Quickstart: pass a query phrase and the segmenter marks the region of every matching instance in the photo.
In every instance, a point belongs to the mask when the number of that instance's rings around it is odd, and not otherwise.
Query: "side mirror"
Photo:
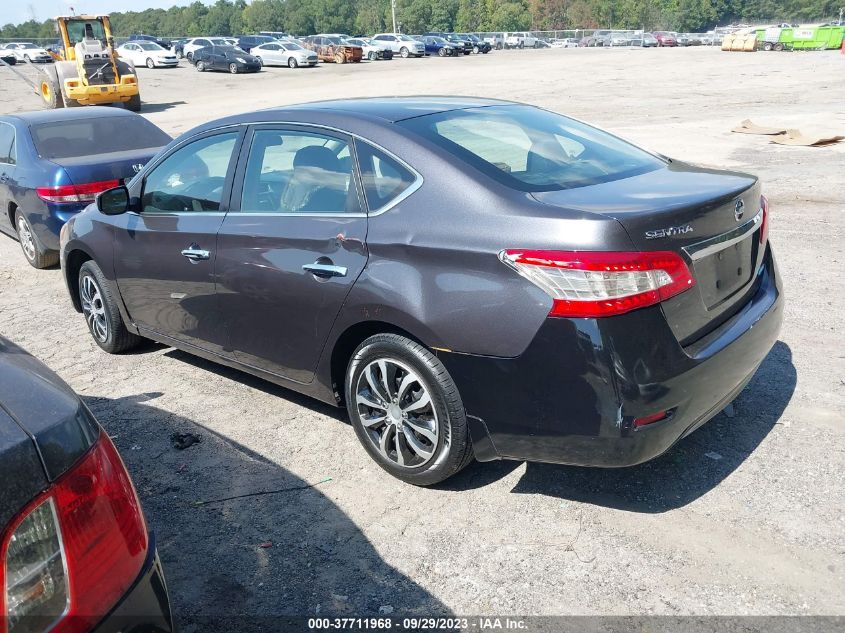
[[[122,185],[104,191],[97,195],[96,200],[96,204],[99,211],[106,215],[119,215],[127,212],[129,205],[129,193],[127,187]]]

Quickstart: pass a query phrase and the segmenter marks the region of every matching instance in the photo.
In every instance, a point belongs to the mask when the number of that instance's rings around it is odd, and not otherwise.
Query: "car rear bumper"
[[[757,277],[755,295],[727,322],[696,344],[683,349],[672,333],[659,305],[604,319],[547,319],[523,355],[509,359],[439,352],[439,356],[457,384],[465,406],[477,458],[482,461],[504,458],[601,467],[631,466],[656,457],[721,411],[744,388],[777,340],[783,316],[783,299],[776,267],[770,250]],[[672,412],[667,419],[635,429],[634,419],[663,411]]]
[[[150,534],[150,547],[147,559],[138,578],[132,587],[103,621],[94,629],[94,633],[171,633],[174,629],[166,585],[162,568],[155,545],[154,535]]]

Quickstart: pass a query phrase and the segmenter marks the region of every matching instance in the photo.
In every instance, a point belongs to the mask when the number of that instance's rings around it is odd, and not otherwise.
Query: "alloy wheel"
[[[151,69],[153,69],[155,65],[154,61],[152,58],[148,58],[146,61],[146,66]]]
[[[229,66],[229,70],[231,74],[237,74],[238,72],[238,68],[236,64],[232,62]]]
[[[37,254],[37,249],[32,232],[26,220],[21,213],[19,214],[17,220],[17,231],[19,240],[23,251],[28,260],[35,261]]]
[[[100,290],[96,282],[93,277],[89,275],[85,275],[82,279],[80,286],[80,297],[82,305],[82,310],[91,331],[97,340],[104,342],[108,339],[109,329],[105,308]]]
[[[440,425],[429,388],[423,380],[410,366],[393,358],[380,358],[369,363],[360,375],[355,390],[356,405],[361,422],[368,438],[383,457],[398,466],[406,468],[417,468],[426,464],[433,458],[437,450],[440,433]]]

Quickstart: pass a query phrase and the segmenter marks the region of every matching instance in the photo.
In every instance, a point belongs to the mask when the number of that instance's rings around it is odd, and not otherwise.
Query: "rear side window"
[[[366,143],[359,141],[356,145],[364,189],[370,211],[376,211],[393,201],[415,183],[416,177],[412,172],[396,160]]]
[[[623,179],[661,168],[666,163],[655,156],[605,132],[563,116],[528,106],[512,105],[456,110],[408,119],[398,123],[429,139],[472,166],[505,185],[521,191],[553,191],[580,187]]]
[[[141,116],[107,116],[36,124],[30,127],[33,142],[40,156],[46,159],[58,159],[159,147],[167,144],[172,140],[164,132]]]

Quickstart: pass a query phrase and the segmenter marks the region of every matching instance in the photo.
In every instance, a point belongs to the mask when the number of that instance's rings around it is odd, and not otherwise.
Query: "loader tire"
[[[61,91],[57,82],[45,78],[42,80],[40,88],[40,94],[46,106],[51,109],[59,109],[64,107],[64,100]]]
[[[133,112],[141,112],[141,99],[139,94],[136,94],[129,99],[124,105],[125,109],[129,110]]]

